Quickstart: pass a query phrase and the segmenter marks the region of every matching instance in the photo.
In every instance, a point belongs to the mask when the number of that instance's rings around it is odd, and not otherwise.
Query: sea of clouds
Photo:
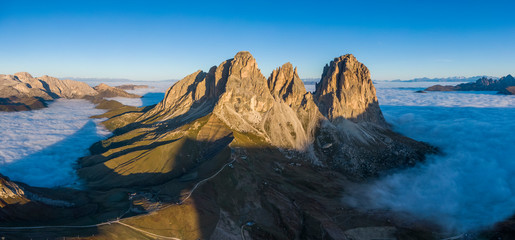
[[[0,173],[9,177],[13,180],[23,182],[35,186],[44,187],[67,186],[73,186],[77,184],[77,178],[74,168],[78,158],[88,154],[88,148],[95,142],[111,134],[97,123],[101,120],[95,120],[88,118],[93,115],[103,114],[103,110],[95,109],[93,104],[85,100],[75,100],[59,99],[50,103],[48,108],[38,110],[19,112],[0,112]]]
[[[399,88],[399,83],[380,83],[376,84],[379,101],[386,120],[393,125],[394,130],[414,139],[427,142],[441,150],[443,154],[430,156],[427,160],[413,168],[407,169],[384,177],[374,182],[357,187],[342,198],[345,202],[365,210],[378,209],[385,209],[410,215],[415,218],[432,221],[453,232],[475,231],[486,228],[515,214],[515,96],[498,95],[492,92],[442,92],[414,93],[424,87],[435,83],[418,83],[414,86],[404,83],[403,87]]]

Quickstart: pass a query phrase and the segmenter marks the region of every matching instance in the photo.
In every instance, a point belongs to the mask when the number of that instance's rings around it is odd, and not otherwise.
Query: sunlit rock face
[[[314,163],[340,169],[360,178],[376,174],[381,171],[395,167],[411,165],[423,158],[425,152],[431,151],[428,146],[401,136],[390,131],[379,108],[375,91],[368,69],[351,55],[345,55],[337,58],[324,68],[323,77],[314,95],[308,92],[293,66],[287,63],[274,70],[267,79],[263,76],[253,56],[248,52],[239,52],[231,59],[211,68],[208,72],[198,71],[189,75],[169,88],[163,100],[154,107],[143,112],[134,122],[143,124],[152,131],[162,132],[166,129],[175,129],[211,114],[227,128],[234,132],[241,134],[254,136],[275,147],[304,153]],[[396,154],[400,151],[390,151],[394,148],[400,150],[403,154]],[[110,168],[116,168],[118,163],[114,163]]]
[[[100,103],[103,98],[116,97],[138,98],[142,96],[128,93],[121,89],[112,87],[105,84],[101,84],[92,89],[87,83],[71,80],[62,80],[52,77],[46,75],[41,77],[34,77],[28,73],[24,72],[20,72],[13,75],[0,75],[0,111],[24,111],[44,108],[47,106],[46,101],[62,98],[71,99],[87,99],[95,103]]]
[[[380,109],[376,95],[376,91],[373,85],[368,68],[357,60],[352,54],[347,54],[334,59],[324,69],[321,80],[316,86],[316,90],[314,96],[322,114],[332,121],[342,118],[358,123],[363,122],[367,122],[374,123],[380,126],[387,126]]]
[[[327,120],[320,112],[314,101],[312,94],[306,91],[304,84],[298,75],[297,69],[292,67],[291,63],[287,63],[273,71],[268,80],[268,85],[273,96],[280,101],[284,101],[294,112],[302,125],[302,131],[306,134],[307,142],[312,143],[314,140],[314,136],[316,131],[320,126],[321,121]]]
[[[206,115],[212,112],[225,124],[236,131],[255,134],[265,139],[274,145],[281,147],[297,149],[304,149],[312,140],[312,136],[317,118],[322,116],[317,114],[311,95],[307,93],[302,83],[296,74],[295,84],[280,81],[286,76],[293,80],[293,70],[284,75],[285,70],[278,70],[279,74],[267,81],[259,69],[253,56],[248,52],[239,52],[234,58],[223,62],[217,67],[213,67],[209,72],[197,71],[178,82],[168,90],[164,99],[154,108],[140,117],[139,121],[147,122],[164,121],[171,119],[175,121],[186,122]],[[269,89],[269,82],[274,82],[277,89],[283,88],[282,97]],[[301,110],[306,106],[316,111]],[[290,91],[287,87],[294,87],[296,91]],[[299,119],[297,112],[300,112],[299,116],[305,119]],[[280,76],[279,82],[276,76]]]
[[[46,100],[51,100],[57,98],[81,98],[85,96],[92,96],[97,94],[96,91],[85,83],[71,80],[61,80],[46,75],[38,78],[36,78],[25,72],[21,72],[13,75],[0,75],[0,97],[9,97],[13,96],[22,97],[40,97]]]
[[[29,201],[25,196],[23,189],[16,184],[10,181],[9,180],[9,179],[5,177],[0,174],[0,208],[2,208],[10,204],[23,204],[29,202]]]

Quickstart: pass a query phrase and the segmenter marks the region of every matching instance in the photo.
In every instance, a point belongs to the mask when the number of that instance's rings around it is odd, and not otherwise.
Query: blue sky
[[[340,1],[260,1],[256,4],[245,1],[46,1],[0,0],[0,73],[9,74],[20,71],[26,71],[38,76],[46,74],[56,76],[128,78],[138,80],[179,79],[199,69],[204,70],[234,56],[237,51],[248,50],[254,55],[264,75],[268,76],[273,69],[288,61],[297,67],[302,78],[319,77],[324,65],[339,55],[352,53],[371,70],[373,79],[407,79],[417,77],[436,77],[485,75],[500,76],[515,73],[515,4],[508,1]]]

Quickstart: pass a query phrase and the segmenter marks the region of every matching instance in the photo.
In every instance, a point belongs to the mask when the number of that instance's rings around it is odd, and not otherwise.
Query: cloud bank
[[[409,137],[426,142],[438,147],[443,151],[443,155],[430,156],[425,163],[421,163],[417,166],[382,178],[372,183],[359,186],[343,198],[345,202],[365,210],[376,209],[386,209],[409,214],[422,220],[434,221],[448,230],[457,232],[472,231],[488,227],[515,214],[515,148],[515,96],[507,96],[488,93],[465,93],[439,92],[423,94],[414,93],[413,89],[400,89],[378,87],[378,95],[382,110],[388,122],[393,124],[395,130]]]
[[[84,100],[72,100],[60,99],[50,103],[48,108],[39,110],[20,112],[0,112],[0,150],[0,172],[14,180],[41,187],[70,186],[77,183],[77,177],[73,168],[78,158],[86,155],[90,145],[110,134],[108,131],[98,125],[100,120],[91,120],[89,116],[100,114],[105,111],[94,109],[94,105]]]

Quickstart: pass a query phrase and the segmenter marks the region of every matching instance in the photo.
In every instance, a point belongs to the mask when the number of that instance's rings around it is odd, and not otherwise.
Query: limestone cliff
[[[324,68],[321,80],[316,86],[316,90],[314,96],[322,114],[332,121],[336,121],[340,119],[346,119],[357,123],[366,122],[372,123],[386,127],[386,123],[379,107],[375,89],[372,82],[368,68],[357,60],[353,55],[349,54],[336,58],[327,65]]]
[[[147,123],[169,120],[182,123],[213,113],[228,126],[236,131],[254,134],[263,138],[275,145],[281,147],[299,149],[303,149],[313,140],[308,137],[313,130],[313,122],[302,122],[297,116],[295,110],[286,101],[290,101],[279,97],[274,98],[268,86],[267,80],[258,68],[256,61],[249,52],[239,52],[234,58],[223,62],[218,67],[214,67],[207,73],[199,70],[178,82],[168,90],[163,100],[153,109],[141,116],[138,120]],[[302,92],[307,93],[301,84],[297,89],[304,99]],[[300,107],[303,102],[298,102],[295,106]],[[310,118],[309,114],[305,114],[304,118]],[[309,131],[303,126],[310,126]]]
[[[312,94],[306,91],[304,84],[298,75],[297,69],[292,67],[291,63],[287,63],[280,67],[274,70],[268,79],[268,85],[271,92],[274,97],[285,102],[295,113],[301,124],[309,142],[313,143],[315,133],[320,126],[321,122],[325,120],[325,118],[320,112],[314,101]]]

